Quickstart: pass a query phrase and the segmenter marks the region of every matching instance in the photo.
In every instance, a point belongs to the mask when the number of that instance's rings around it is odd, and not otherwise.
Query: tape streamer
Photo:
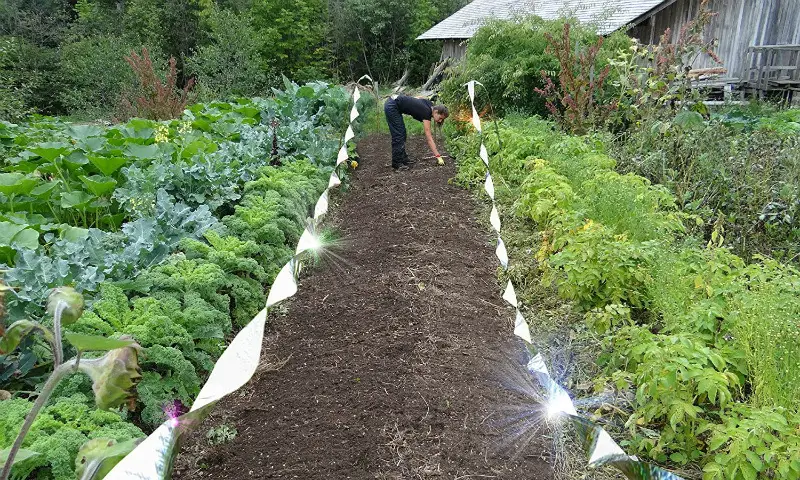
[[[330,189],[335,188],[341,185],[341,180],[339,176],[334,169],[331,174],[327,188]]]
[[[496,255],[503,267],[507,269],[509,261],[506,247],[504,242],[502,238],[498,236],[498,241],[496,249]]]
[[[480,148],[480,157],[483,161],[488,170],[489,164],[488,152],[485,146],[482,141]]]
[[[328,186],[322,193],[314,207],[314,225],[306,228],[298,243],[295,256],[290,259],[279,272],[268,292],[266,307],[253,318],[235,337],[219,358],[189,412],[176,418],[169,418],[115,466],[104,478],[111,480],[165,480],[170,478],[174,458],[177,453],[181,436],[196,427],[209,414],[216,402],[245,385],[255,373],[259,364],[268,308],[295,295],[298,287],[297,280],[301,267],[299,256],[317,245],[314,233],[322,217],[327,213],[329,204],[329,190],[341,185],[341,179],[334,168],[329,179]],[[355,136],[352,127],[352,121],[358,117],[357,101],[361,95],[357,84],[353,93],[353,108],[350,115],[351,121],[345,134],[345,140],[337,158],[337,167],[341,162],[342,151],[347,156],[347,142]],[[373,80],[365,75],[358,83],[365,78]]]
[[[338,153],[336,165],[338,166],[345,162],[349,159],[349,154],[346,142],[345,144],[343,144]]]
[[[487,172],[485,182],[485,191],[494,202],[495,196],[495,192],[493,180],[492,176]]]
[[[499,234],[501,230],[501,223],[498,211],[494,203],[490,215],[490,222],[495,231]]]
[[[528,343],[533,343],[530,335],[530,329],[528,324],[521,312],[518,308],[516,311],[515,325],[514,334]]]
[[[516,308],[518,307],[518,303],[517,298],[513,284],[510,279],[508,282],[502,298],[508,302],[512,306]]]
[[[527,364],[528,371],[535,377],[547,394],[547,402],[548,414],[552,417],[561,417],[569,419],[576,428],[588,453],[588,463],[590,467],[609,465],[615,467],[631,480],[684,480],[680,477],[661,468],[639,460],[635,457],[628,456],[604,429],[592,421],[578,414],[569,393],[552,378],[541,354],[537,353]],[[500,232],[500,219],[495,202],[495,194],[493,181],[490,171],[489,157],[482,136],[479,154],[487,169],[484,189],[493,201],[490,222],[498,235],[496,254],[503,267],[508,269],[508,254]],[[514,334],[528,343],[532,343],[529,326],[520,310],[513,283],[509,279],[502,298],[516,309]],[[473,80],[466,84],[473,111],[472,123],[481,134],[481,122],[475,107],[475,85],[481,84]]]
[[[315,207],[314,214],[314,220],[317,221],[327,213],[329,205],[329,200],[328,191],[326,190],[320,197],[317,202]]]

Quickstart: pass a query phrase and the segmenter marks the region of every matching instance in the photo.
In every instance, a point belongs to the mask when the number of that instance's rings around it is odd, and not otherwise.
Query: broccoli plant
[[[91,377],[96,406],[102,409],[114,408],[132,400],[132,389],[141,377],[138,361],[140,347],[128,337],[116,339],[72,333],[66,333],[65,338],[77,351],[77,356],[67,361],[63,361],[62,326],[74,323],[82,316],[84,305],[83,297],[71,287],[60,287],[53,290],[48,298],[47,311],[53,318],[53,329],[48,328],[38,322],[27,320],[18,321],[8,327],[0,340],[0,352],[11,352],[18,346],[24,337],[33,332],[40,332],[52,348],[54,368],[28,414],[11,448],[7,453],[0,480],[7,480],[25,438],[34,421],[60,382],[72,374],[79,371]],[[104,355],[98,358],[82,359],[83,353],[105,351]],[[93,457],[103,456],[94,452]],[[31,452],[23,452],[23,458]],[[108,442],[109,448],[115,444]]]

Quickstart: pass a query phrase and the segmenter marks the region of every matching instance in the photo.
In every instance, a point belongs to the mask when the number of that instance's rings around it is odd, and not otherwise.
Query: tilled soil
[[[552,479],[547,443],[542,441],[515,446],[500,425],[503,408],[520,400],[500,385],[501,372],[520,355],[521,347],[512,334],[513,311],[504,306],[495,274],[497,263],[491,240],[476,218],[477,204],[468,192],[448,183],[455,171],[452,163],[442,168],[423,158],[411,172],[391,171],[389,135],[372,135],[359,143],[360,167],[355,171],[352,185],[328,221],[341,236],[335,255],[305,277],[285,316],[276,316],[269,325],[263,357],[272,360],[247,388],[216,405],[214,414],[186,443],[179,458],[175,478],[385,479],[467,478]],[[234,425],[238,433],[227,443],[210,447],[206,432],[213,427],[218,438],[221,424]],[[413,159],[428,155],[424,137],[409,138],[408,151]]]

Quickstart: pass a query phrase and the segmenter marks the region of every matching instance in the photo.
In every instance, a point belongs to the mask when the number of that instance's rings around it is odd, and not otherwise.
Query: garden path
[[[552,478],[548,444],[542,441],[513,442],[513,433],[503,426],[530,401],[501,385],[521,369],[522,348],[512,334],[513,312],[502,301],[495,275],[497,263],[491,240],[476,220],[478,207],[470,193],[448,182],[455,172],[452,164],[438,168],[432,160],[423,160],[411,171],[395,173],[389,167],[389,136],[377,133],[359,142],[360,163],[349,187],[327,221],[340,236],[339,244],[321,265],[307,274],[284,315],[275,315],[268,327],[264,357],[271,362],[243,391],[221,402],[200,430],[184,445],[174,477],[179,478],[237,479],[242,478],[354,479],[501,478],[546,480]],[[225,434],[219,425],[234,425],[238,433],[230,442],[210,448],[206,431]],[[409,155],[419,158],[427,153],[424,137],[409,138]]]

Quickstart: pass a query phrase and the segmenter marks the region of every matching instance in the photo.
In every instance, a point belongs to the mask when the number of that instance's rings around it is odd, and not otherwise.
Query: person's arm
[[[431,130],[431,120],[423,120],[424,131],[427,139],[428,145],[436,158],[442,157],[439,152],[434,141]]]

